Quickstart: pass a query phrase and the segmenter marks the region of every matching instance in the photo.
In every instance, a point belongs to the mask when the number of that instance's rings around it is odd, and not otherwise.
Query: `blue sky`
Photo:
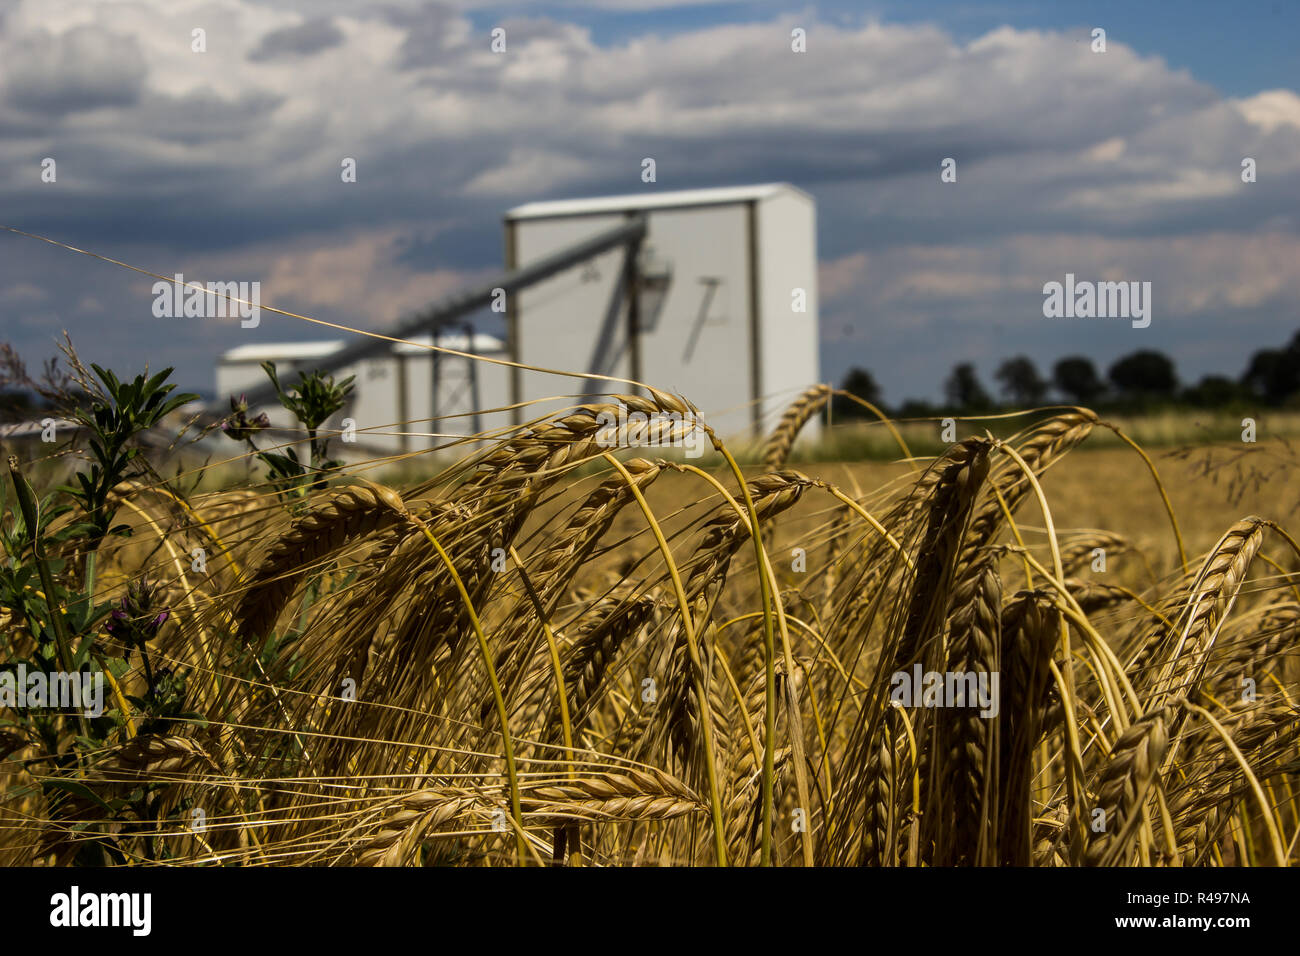
[[[646,9],[637,4],[611,4],[615,9],[590,8],[579,4],[530,4],[472,12],[474,23],[487,27],[505,10],[527,10],[585,25],[598,43],[618,43],[648,32],[669,33],[748,20],[762,20],[803,9],[814,11],[820,20],[848,24],[873,18],[896,23],[938,23],[956,39],[967,41],[1005,24],[1021,29],[1058,30],[1069,27],[1100,26],[1137,49],[1162,56],[1172,68],[1188,70],[1226,94],[1245,95],[1270,87],[1295,87],[1300,78],[1300,60],[1295,49],[1300,33],[1300,5],[1288,0],[1068,0],[998,0],[992,3],[901,0],[894,2],[853,0],[802,5],[771,2],[706,3]]]
[[[1209,372],[1240,373],[1254,350],[1288,341],[1300,325],[1300,72],[1292,46],[1300,32],[1300,4],[1275,2],[713,3],[446,4],[404,0],[373,4],[351,0],[6,0],[0,13],[0,221],[162,272],[262,281],[264,302],[331,321],[376,329],[501,267],[501,212],[528,200],[637,191],[640,157],[656,156],[661,190],[786,179],[818,200],[823,378],[837,382],[852,364],[872,370],[890,401],[935,396],[954,362],[972,360],[987,381],[1001,358],[1023,351],[1044,369],[1063,354],[1086,353],[1103,366],[1138,347],[1167,351],[1188,383]],[[253,332],[211,324],[157,330],[147,279],[6,234],[0,237],[0,333],[36,365],[66,328],[87,357],[124,367],[173,364],[185,385],[210,390],[214,355],[245,342],[321,338],[321,329],[277,320]],[[1151,281],[1155,293],[1152,326],[1043,319],[1041,287],[1064,276]],[[359,183],[341,189],[337,171],[340,156],[358,157]],[[492,56],[486,35],[497,24],[508,28],[509,55]],[[789,54],[791,27],[808,30],[808,54]],[[958,183],[939,183],[939,160],[958,159]],[[40,182],[42,158],[58,159],[58,183]],[[208,53],[190,51],[191,28],[208,30]],[[1107,29],[1106,54],[1089,50],[1089,30]],[[1258,182],[1240,182],[1241,158],[1257,160]]]

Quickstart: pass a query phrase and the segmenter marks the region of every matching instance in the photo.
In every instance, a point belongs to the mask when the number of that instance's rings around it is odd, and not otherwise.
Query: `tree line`
[[[868,370],[857,366],[848,371],[841,388],[898,417],[925,417],[944,412],[975,414],[1009,408],[1027,408],[1060,402],[1109,410],[1139,412],[1165,407],[1224,408],[1300,405],[1300,331],[1284,347],[1255,351],[1246,369],[1236,379],[1222,374],[1204,375],[1196,384],[1181,384],[1173,360],[1157,350],[1141,349],[1119,358],[1107,368],[1104,378],[1092,360],[1082,355],[1065,356],[1053,364],[1048,375],[1042,374],[1032,360],[1023,354],[1004,359],[994,372],[996,396],[981,381],[972,362],[957,363],[944,382],[944,403],[939,405],[912,398],[892,408],[886,405],[879,385]],[[870,413],[856,403],[837,397],[833,413],[842,418],[866,417]]]

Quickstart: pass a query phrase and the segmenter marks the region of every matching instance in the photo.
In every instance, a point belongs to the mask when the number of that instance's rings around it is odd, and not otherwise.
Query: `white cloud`
[[[1235,101],[1236,106],[1248,121],[1269,133],[1281,126],[1291,126],[1300,128],[1300,98],[1294,91],[1283,89],[1262,92],[1251,97]]]
[[[323,308],[347,317],[344,323],[365,328],[388,325],[399,316],[423,307],[496,270],[417,269],[400,261],[403,244],[413,238],[404,227],[354,231],[346,235],[308,234],[288,243],[254,243],[236,252],[202,256],[188,267],[188,272],[229,282],[261,277],[263,304],[310,315]]]
[[[464,186],[464,193],[471,195],[500,196],[514,196],[547,193],[560,186],[579,180],[583,175],[591,172],[591,166],[580,159],[555,152],[526,149],[510,150],[504,162],[477,175]]]
[[[1086,159],[1095,162],[1112,162],[1118,159],[1124,154],[1126,143],[1123,137],[1112,137],[1094,145],[1085,151],[1084,155]]]

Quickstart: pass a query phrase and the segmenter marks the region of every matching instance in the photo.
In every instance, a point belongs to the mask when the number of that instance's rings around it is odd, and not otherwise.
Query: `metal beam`
[[[481,421],[481,401],[479,388],[478,363],[473,360],[466,360],[468,367],[471,407],[474,412],[471,425],[474,434],[478,434],[482,432]],[[462,327],[469,343],[473,342],[475,334],[474,324],[470,321],[466,321]]]
[[[518,362],[520,353],[520,304],[518,298],[507,302],[506,322],[507,326],[507,356],[513,362]],[[509,370],[508,400],[513,407],[511,413],[512,424],[518,426],[522,421],[522,410],[519,406],[522,387],[522,370],[512,365]],[[507,218],[504,222],[504,235],[505,239],[504,264],[506,271],[513,271],[518,267],[517,248],[517,223]]]
[[[473,289],[451,296],[384,333],[392,338],[405,339],[423,332],[429,332],[454,322],[460,317],[492,303],[497,289],[504,289],[507,295],[548,278],[584,260],[617,246],[639,242],[646,234],[647,227],[644,215],[638,215],[626,223],[548,255],[523,268],[512,269]],[[311,364],[312,368],[324,372],[334,371],[375,355],[387,353],[394,345],[389,340],[367,337]],[[250,409],[265,404],[274,398],[275,392],[269,381],[245,392]],[[207,406],[209,413],[222,414],[228,399],[224,395]]]
[[[751,199],[746,205],[747,262],[749,293],[749,333],[751,400],[752,404],[751,425],[752,434],[756,439],[763,436],[764,386],[762,371],[762,324],[759,275],[758,212],[757,201]]]
[[[628,351],[630,371],[629,376],[633,381],[639,381],[642,377],[641,326],[639,303],[640,303],[640,292],[639,260],[643,241],[639,238],[629,243],[626,250],[624,280],[626,284],[626,296],[628,305],[627,320]],[[640,389],[632,386],[631,391],[639,395]]]

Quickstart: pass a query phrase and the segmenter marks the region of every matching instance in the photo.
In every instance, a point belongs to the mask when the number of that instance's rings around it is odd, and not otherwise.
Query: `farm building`
[[[686,396],[719,433],[727,437],[755,435],[771,427],[796,394],[819,380],[815,221],[812,197],[786,183],[528,203],[505,213],[505,273],[385,331],[387,335],[545,368],[639,381]],[[254,407],[271,409],[260,361],[274,360],[286,385],[297,379],[282,373],[311,368],[356,375],[355,404],[338,416],[356,419],[359,444],[378,450],[417,450],[455,436],[523,421],[599,394],[633,391],[624,383],[557,376],[436,353],[424,348],[368,338],[357,341],[244,346],[223,354],[218,371],[218,396],[246,391]],[[490,321],[504,322],[505,341],[475,332],[466,317],[491,308]],[[473,412],[536,401],[535,405],[494,414]],[[804,434],[816,434],[816,422],[810,422]]]
[[[519,268],[643,213],[647,229],[630,263],[627,248],[607,250],[575,268],[519,291],[508,314],[510,351],[521,363],[634,379],[687,397],[722,435],[738,435],[769,427],[798,392],[819,381],[816,272],[815,207],[811,197],[790,185],[776,184],[532,203],[510,210],[505,217],[507,269]],[[559,379],[538,373],[515,371],[510,392],[519,401],[556,393]],[[589,391],[626,391],[623,386],[575,382]],[[793,311],[797,290],[802,290],[804,312]]]
[[[357,448],[362,451],[392,452],[413,451],[447,443],[448,437],[477,433],[489,425],[479,411],[503,406],[507,402],[508,368],[420,348],[431,343],[446,348],[498,358],[506,358],[503,341],[483,333],[440,333],[409,336],[410,344],[389,344],[385,352],[331,370],[336,380],[355,375],[353,403],[328,424],[337,429],[342,418],[351,417],[357,424]],[[321,342],[249,344],[231,350],[222,355],[217,371],[217,395],[226,396],[251,392],[268,381],[260,363],[272,361],[283,386],[288,387],[297,382],[296,372],[325,367],[346,345],[341,339]],[[274,428],[290,425],[289,413],[273,403],[257,406],[268,413]]]

